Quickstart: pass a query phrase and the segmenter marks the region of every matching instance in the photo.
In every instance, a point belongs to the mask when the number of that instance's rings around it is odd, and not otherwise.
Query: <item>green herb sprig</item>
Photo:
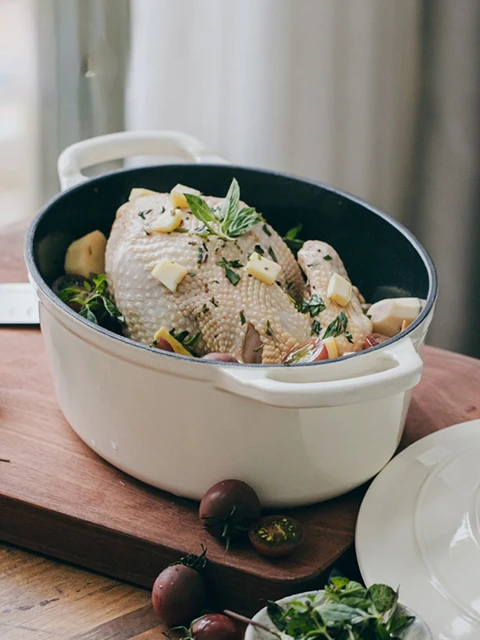
[[[296,226],[288,230],[283,239],[292,251],[297,251],[302,248],[305,241],[300,239],[298,236],[302,230],[303,226],[302,223],[298,223]]]
[[[79,313],[83,317],[96,324],[103,324],[106,316],[118,321],[122,325],[126,324],[124,317],[108,297],[107,290],[107,276],[104,274],[100,274],[93,277],[91,282],[86,279],[83,283],[83,288],[79,286],[68,286],[58,292],[58,295],[62,301],[68,304],[72,303],[77,304],[81,307]]]
[[[227,241],[232,240],[241,236],[248,232],[253,226],[262,220],[262,216],[252,207],[245,207],[241,208],[239,203],[240,197],[240,189],[237,181],[234,177],[232,181],[226,196],[220,208],[215,210],[210,207],[202,197],[192,194],[184,194],[188,204],[192,213],[204,226],[208,234],[217,236],[222,239]]]
[[[353,338],[351,334],[347,329],[348,319],[343,310],[327,327],[323,336],[323,338],[331,337],[336,337],[343,334],[348,341],[348,342],[353,343]]]

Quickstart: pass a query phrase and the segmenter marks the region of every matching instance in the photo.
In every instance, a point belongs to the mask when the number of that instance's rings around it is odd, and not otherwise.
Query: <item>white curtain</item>
[[[132,46],[127,96],[127,127],[132,128],[178,129],[197,136],[220,155],[235,163],[281,170],[321,180],[355,193],[401,218],[409,169],[417,88],[419,2],[415,0],[193,0],[131,0]]]

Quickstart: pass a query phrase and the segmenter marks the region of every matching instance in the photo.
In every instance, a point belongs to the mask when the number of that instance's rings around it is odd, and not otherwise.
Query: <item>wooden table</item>
[[[0,640],[127,640],[131,639],[146,640],[163,637],[164,629],[151,609],[149,592],[145,590],[24,551],[12,546],[0,543]],[[480,403],[476,402],[476,389],[480,388],[480,361],[438,350],[426,348],[425,352],[426,370],[420,386],[414,394],[406,433],[401,446],[406,445],[429,432],[463,420],[480,418]],[[23,229],[13,232],[0,234],[0,281],[17,281],[25,279],[26,273],[21,264]],[[349,571],[355,571],[354,563],[347,558],[346,565]]]
[[[0,543],[0,640],[150,640],[164,638],[163,633],[166,629],[152,610],[148,591],[90,572],[19,549],[10,545]],[[26,273],[22,259],[24,228],[12,228],[0,233],[0,281],[26,281]]]

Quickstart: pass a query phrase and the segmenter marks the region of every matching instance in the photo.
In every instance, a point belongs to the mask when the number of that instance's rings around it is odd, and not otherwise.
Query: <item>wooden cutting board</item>
[[[151,488],[130,478],[105,462],[84,445],[69,427],[59,410],[54,397],[39,329],[0,328],[0,539],[148,587],[161,569],[184,554],[201,552],[201,544],[207,545],[210,562],[209,576],[220,604],[248,613],[256,612],[263,601],[321,585],[327,572],[349,549],[353,543],[355,522],[364,490],[360,489],[336,500],[291,512],[304,524],[308,542],[293,558],[276,561],[263,560],[244,544],[228,553],[202,530],[197,519],[197,504]],[[415,391],[402,446],[436,430],[452,424],[480,417],[480,361],[428,347],[425,351],[426,368],[424,378]],[[20,233],[0,242],[0,281],[25,281]]]

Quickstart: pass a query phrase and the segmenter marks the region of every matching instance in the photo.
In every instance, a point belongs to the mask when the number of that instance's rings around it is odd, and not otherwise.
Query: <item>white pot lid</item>
[[[391,461],[377,477],[366,494],[359,513],[356,532],[356,550],[361,573],[367,585],[376,582],[400,585],[400,600],[423,616],[437,640],[480,640],[480,419],[435,432],[410,446]]]

